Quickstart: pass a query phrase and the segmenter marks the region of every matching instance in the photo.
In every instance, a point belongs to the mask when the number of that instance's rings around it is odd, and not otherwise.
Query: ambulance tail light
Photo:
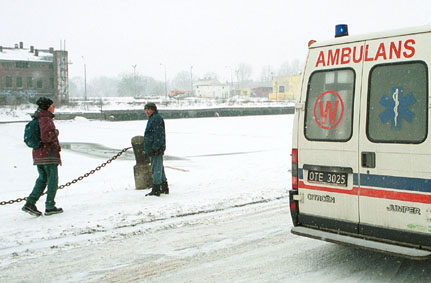
[[[291,158],[292,156],[292,164],[291,168],[292,178],[292,189],[297,190],[298,188],[298,150],[296,149],[292,149]]]
[[[336,24],[335,31],[335,35],[336,39],[338,37],[348,36],[348,25],[344,24],[338,24],[337,26]]]
[[[294,226],[298,226],[300,224],[299,221],[299,204],[297,198],[298,200],[298,174],[298,149],[294,148],[293,147],[291,156],[292,158],[292,164],[291,168],[292,178],[292,190],[289,190],[289,194],[290,212],[292,220],[292,222]]]

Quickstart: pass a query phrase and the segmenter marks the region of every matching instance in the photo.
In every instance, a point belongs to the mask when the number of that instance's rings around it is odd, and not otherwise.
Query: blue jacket
[[[145,131],[144,138],[144,150],[148,155],[153,156],[164,154],[166,148],[165,127],[163,118],[159,115],[157,109],[149,118]]]

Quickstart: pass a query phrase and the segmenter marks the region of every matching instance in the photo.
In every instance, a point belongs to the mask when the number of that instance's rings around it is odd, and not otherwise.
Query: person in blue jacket
[[[163,118],[159,115],[156,104],[150,102],[145,105],[145,112],[148,118],[149,118],[146,127],[144,137],[144,153],[149,156],[151,164],[153,184],[151,192],[146,195],[151,195],[160,196],[160,194],[169,194],[169,189],[165,173],[163,162],[163,157],[166,147],[166,143],[165,124]]]

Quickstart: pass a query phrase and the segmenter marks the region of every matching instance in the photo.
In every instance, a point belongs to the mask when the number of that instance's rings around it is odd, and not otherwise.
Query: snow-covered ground
[[[56,203],[66,211],[61,215],[33,217],[21,211],[22,203],[0,206],[0,267],[4,267],[26,258],[52,252],[51,247],[64,248],[90,244],[94,241],[102,241],[106,237],[117,237],[122,228],[150,223],[155,220],[207,211],[214,211],[254,202],[262,202],[286,197],[290,179],[290,143],[292,115],[165,120],[167,132],[166,171],[172,194],[158,197],[144,197],[148,190],[135,190],[133,171],[134,161],[130,152],[85,179],[57,192]],[[23,142],[24,123],[0,123],[2,156],[1,173],[0,201],[6,201],[28,196],[37,177],[36,169],[32,164],[31,151]],[[130,146],[131,137],[144,133],[146,121],[118,122],[94,121],[79,118],[69,121],[55,121],[60,133],[60,142],[97,144],[117,150]],[[59,183],[63,184],[88,172],[109,158],[62,149],[63,166],[59,167]],[[44,211],[44,195],[37,204],[38,208]]]
[[[427,282],[431,279],[430,260],[418,262],[372,252],[359,250],[297,236],[289,233],[291,226],[288,199],[292,121],[293,115],[229,117],[165,120],[167,131],[166,171],[172,194],[159,197],[144,197],[148,190],[135,190],[133,168],[135,163],[131,150],[96,173],[58,192],[56,202],[65,211],[62,215],[33,217],[21,211],[22,202],[0,206],[0,282],[265,282]],[[55,121],[60,133],[60,141],[72,145],[76,150],[62,149],[63,166],[59,167],[60,184],[64,184],[90,171],[124,148],[129,147],[131,138],[142,134],[147,121],[111,122],[78,119],[67,121]],[[0,202],[28,196],[38,175],[31,159],[31,151],[23,142],[24,122],[0,123],[2,156],[1,171]],[[31,108],[0,114],[0,121],[28,119],[24,112],[31,112]],[[45,196],[36,204],[43,212]]]

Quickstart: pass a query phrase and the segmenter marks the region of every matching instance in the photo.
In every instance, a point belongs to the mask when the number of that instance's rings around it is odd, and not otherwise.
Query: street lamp
[[[84,56],[82,56],[82,58],[84,62],[84,100],[87,101],[87,90],[86,75],[86,64]]]
[[[193,79],[192,72],[193,66],[191,66],[190,69],[190,73],[191,87],[190,95],[193,96]]]
[[[133,65],[132,66],[133,70],[133,74],[134,90],[134,96],[136,99],[136,70],[137,64]]]
[[[167,85],[166,70],[166,65],[162,63],[159,64],[164,67],[164,71],[165,85],[165,96],[167,99]]]
[[[230,66],[225,66],[225,67],[230,69],[230,75],[231,81],[231,85],[229,94],[231,95],[231,94],[233,90],[233,78],[232,67]]]
[[[239,75],[240,71],[241,70],[237,69],[234,71],[236,72],[237,82],[237,90],[240,90],[240,80]],[[241,83],[242,85],[242,82]]]

